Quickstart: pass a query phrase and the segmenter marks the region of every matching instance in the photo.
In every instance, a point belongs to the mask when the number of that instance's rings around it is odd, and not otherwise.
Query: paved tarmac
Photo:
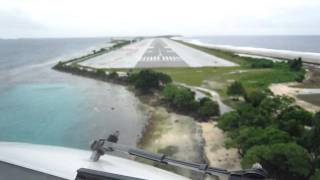
[[[135,67],[188,67],[188,64],[183,61],[179,55],[178,55],[170,48],[160,39],[155,39],[150,46],[143,55],[140,60],[136,65]]]
[[[161,38],[157,38],[153,39],[146,39],[136,43],[134,43],[114,51],[80,63],[82,65],[98,68],[146,68],[169,67],[203,67],[226,66],[236,66],[238,65],[233,63],[187,46],[169,39]]]
[[[263,48],[249,47],[245,47],[225,45],[219,45],[207,43],[202,42],[198,40],[191,40],[177,37],[173,39],[184,41],[184,42],[207,48],[208,48],[232,52],[236,54],[243,54],[257,56],[258,56],[281,59],[287,59],[291,60],[299,58],[299,57],[302,58],[303,62],[318,65],[320,65],[320,53],[310,52],[305,52],[286,50],[271,49]]]

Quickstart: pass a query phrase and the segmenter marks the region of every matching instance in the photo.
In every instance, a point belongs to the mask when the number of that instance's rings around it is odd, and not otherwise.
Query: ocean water
[[[106,38],[97,38],[93,39],[34,39],[12,40],[0,40],[0,141],[28,142],[31,143],[54,145],[87,149],[91,140],[98,138],[104,137],[116,130],[120,131],[120,142],[129,145],[135,145],[137,140],[140,136],[146,122],[147,118],[144,108],[133,94],[124,87],[102,82],[52,70],[51,67],[59,60],[66,59],[84,54],[89,52],[94,48],[99,48],[106,44],[109,40]]]
[[[287,50],[307,52],[311,52],[320,53],[320,35],[314,36],[283,36],[280,35],[276,36],[205,36],[187,37],[193,39],[197,39],[203,42],[210,43],[218,45],[227,45],[247,47],[252,47],[263,48],[283,50]]]

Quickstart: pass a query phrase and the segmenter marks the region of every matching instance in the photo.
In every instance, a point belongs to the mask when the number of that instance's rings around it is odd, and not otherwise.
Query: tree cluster
[[[250,67],[253,68],[270,68],[274,67],[274,63],[275,64],[273,61],[264,59],[256,59],[252,58],[251,60],[250,58]]]
[[[297,73],[295,80],[298,82],[302,82],[304,80],[305,76],[305,70],[303,68],[303,62],[301,58],[299,56],[299,58],[292,60],[288,60],[287,64],[289,65],[289,69],[292,71],[298,72]]]
[[[229,96],[233,96],[237,101],[239,97],[245,95],[246,93],[244,88],[241,82],[237,81],[233,82],[230,86],[229,85],[227,89],[227,93]]]
[[[166,74],[146,69],[148,70],[141,70],[141,71],[137,73],[133,73],[129,74],[128,79],[128,81],[134,84],[135,88],[142,92],[143,93],[150,93],[155,89],[159,89],[163,87],[165,85],[171,82],[173,82],[172,81],[171,77]]]
[[[219,107],[219,105],[214,101],[207,97],[202,98],[198,100],[196,100],[195,95],[196,94],[189,89],[184,87],[171,84],[168,84],[163,90],[163,94],[166,99],[170,104],[173,107],[180,111],[187,112],[195,115],[201,119],[206,119],[210,117],[217,116],[220,114]]]
[[[151,93],[155,90],[161,90],[163,96],[165,101],[173,108],[178,111],[186,114],[193,115],[200,119],[207,119],[211,117],[219,116],[220,112],[218,102],[213,101],[209,98],[205,97],[198,100],[195,96],[195,93],[188,88],[177,85],[171,84],[172,80],[170,76],[164,73],[158,72],[152,70],[146,69],[141,71],[137,73],[129,73],[128,80],[130,83],[134,84],[135,88],[141,92],[145,94]]]
[[[301,58],[300,57],[298,58],[293,60],[289,60],[288,62],[290,69],[294,71],[298,71],[302,70],[303,66],[303,63]]]
[[[315,115],[294,104],[294,99],[284,96],[277,96],[266,90],[260,90],[249,94],[245,96],[245,101],[234,110],[221,116],[219,120],[218,125],[221,129],[227,132],[230,138],[226,145],[238,148],[239,152],[243,157],[241,164],[245,168],[249,168],[256,162],[260,163],[269,173],[271,177],[281,180],[291,179],[293,180],[308,179],[312,177],[319,176],[320,160],[320,113]]]

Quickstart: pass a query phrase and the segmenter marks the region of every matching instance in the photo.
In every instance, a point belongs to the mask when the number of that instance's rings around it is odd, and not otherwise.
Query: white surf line
[[[265,48],[245,47],[236,46],[224,45],[218,45],[206,43],[204,43],[198,40],[187,40],[182,38],[181,41],[199,46],[209,48],[218,49],[228,51],[230,51],[234,53],[246,54],[250,55],[263,56],[272,58],[293,59],[300,57],[301,57],[304,62],[311,63],[320,64],[320,53],[308,52],[297,51],[289,50],[285,50],[269,49]]]

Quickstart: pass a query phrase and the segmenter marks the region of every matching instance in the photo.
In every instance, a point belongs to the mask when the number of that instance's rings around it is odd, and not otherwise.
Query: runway
[[[143,55],[140,60],[136,65],[136,67],[187,67],[188,65],[182,60],[180,56],[179,56],[170,48],[160,39],[155,39],[150,46]]]
[[[200,51],[169,39],[161,38],[156,38],[152,39],[146,39],[136,43],[134,43],[119,49],[103,55],[80,63],[81,65],[88,66],[96,68],[148,68],[171,67],[204,67],[233,66],[237,66],[237,64],[228,61],[205,53],[205,52]]]

